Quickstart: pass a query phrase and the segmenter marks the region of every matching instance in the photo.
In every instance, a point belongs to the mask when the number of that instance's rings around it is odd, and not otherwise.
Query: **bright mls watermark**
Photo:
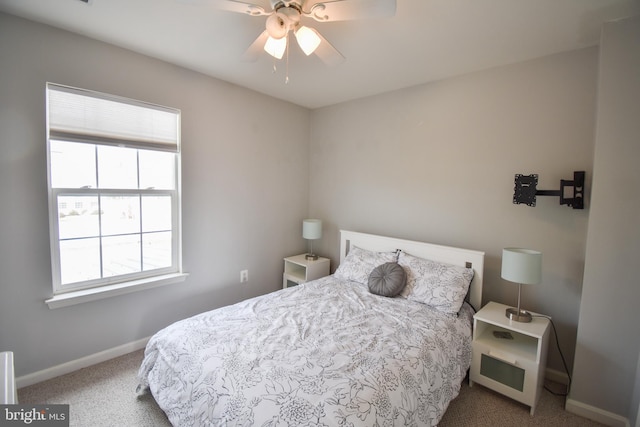
[[[18,404],[14,405],[0,405],[0,427],[9,426],[29,426],[52,427],[69,427],[69,404],[38,405]]]

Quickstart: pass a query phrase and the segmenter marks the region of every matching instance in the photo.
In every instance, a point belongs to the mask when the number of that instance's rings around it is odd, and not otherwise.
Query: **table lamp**
[[[509,319],[520,322],[531,322],[532,317],[530,312],[521,309],[521,288],[522,284],[538,284],[541,282],[542,270],[542,253],[534,250],[518,248],[503,248],[502,261],[501,277],[506,280],[513,282],[518,283],[518,303],[517,308],[507,308],[506,315]]]
[[[313,240],[320,239],[322,236],[322,221],[317,219],[304,219],[303,222],[303,238],[310,241],[310,249],[309,253],[307,253],[305,258],[308,260],[317,260],[318,256],[313,253]]]

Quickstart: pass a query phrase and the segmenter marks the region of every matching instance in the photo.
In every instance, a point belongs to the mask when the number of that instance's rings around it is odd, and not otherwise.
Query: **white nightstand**
[[[316,260],[308,260],[305,258],[305,254],[284,258],[283,289],[291,286],[295,286],[300,284],[326,276],[330,274],[330,260],[327,258],[320,257]]]
[[[546,365],[550,321],[543,317],[534,317],[530,323],[512,321],[505,316],[505,311],[509,306],[493,302],[490,302],[474,315],[473,352],[470,374],[470,387],[475,382],[507,396],[531,407],[530,414],[533,415],[542,390]],[[499,338],[502,333],[513,339]]]

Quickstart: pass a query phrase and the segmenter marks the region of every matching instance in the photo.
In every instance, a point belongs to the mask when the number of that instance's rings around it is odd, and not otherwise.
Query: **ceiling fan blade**
[[[395,15],[396,11],[396,0],[335,0],[331,1],[316,1],[306,2],[305,7],[309,11],[304,14],[320,22],[352,20],[372,18],[390,17]]]
[[[215,8],[221,10],[246,14],[253,16],[268,15],[272,14],[270,4],[268,0],[256,0],[252,3],[235,0],[215,0],[215,2],[208,0],[175,0],[179,3],[194,5],[195,6],[210,5]]]
[[[263,52],[263,49],[267,40],[270,36],[266,30],[260,34],[244,53],[242,57],[242,61],[253,62],[257,61],[260,56]]]
[[[227,11],[247,14],[253,16],[270,15],[272,12],[266,8],[263,4],[257,4],[234,0],[217,0],[214,6],[218,9]],[[258,3],[264,3],[263,1]]]
[[[316,30],[312,29],[321,39],[320,43],[314,52],[326,65],[331,66],[336,66],[340,64],[345,61],[345,57],[329,42]]]

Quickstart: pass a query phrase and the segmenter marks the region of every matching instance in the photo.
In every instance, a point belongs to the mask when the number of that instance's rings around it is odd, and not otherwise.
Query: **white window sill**
[[[50,309],[54,309],[83,303],[125,294],[144,290],[181,282],[185,281],[189,273],[175,273],[166,275],[143,279],[96,288],[79,290],[56,295],[49,299],[45,300]]]

